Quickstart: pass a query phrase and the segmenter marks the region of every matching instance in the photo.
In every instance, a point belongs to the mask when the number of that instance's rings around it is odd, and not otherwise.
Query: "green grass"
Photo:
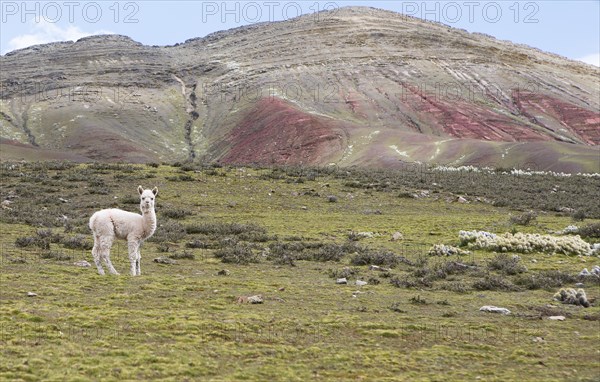
[[[447,201],[455,192],[445,188],[425,199],[402,198],[389,187],[349,187],[348,181],[365,183],[363,174],[321,174],[315,177],[276,171],[281,177],[274,179],[272,170],[198,167],[193,171],[171,166],[30,164],[2,165],[1,200],[11,199],[10,209],[0,209],[1,251],[0,380],[212,380],[216,381],[401,380],[595,380],[600,372],[598,342],[599,303],[589,308],[560,304],[551,299],[560,286],[570,287],[578,272],[599,263],[599,259],[540,254],[520,255],[525,271],[512,260],[482,250],[460,258],[429,258],[424,256],[432,244],[458,245],[458,230],[482,229],[500,233],[511,230],[545,233],[573,224],[570,216],[523,206],[538,212],[537,219],[528,226],[512,226],[509,218],[521,212],[481,202],[463,204]],[[84,259],[92,263],[91,254],[84,242],[91,241],[86,219],[98,208],[117,207],[134,211],[137,184],[160,188],[157,200],[158,232],[142,249],[142,277],[129,277],[125,242],[115,243],[111,258],[122,276],[99,276],[94,268],[78,268],[72,263]],[[238,255],[255,257],[259,263],[224,263],[214,255],[239,247]],[[512,283],[512,290],[477,290],[473,285],[491,277]],[[550,289],[524,279],[558,269],[574,277],[552,277]],[[513,314],[507,317],[478,311],[483,304],[509,308]],[[371,270],[352,259],[379,261],[392,269],[387,272]],[[40,238],[50,247],[16,246],[19,237]],[[599,284],[583,279],[589,300],[599,298]],[[237,297],[262,294],[264,304],[237,304]],[[351,232],[373,232],[373,238],[360,238],[352,248],[347,242]],[[151,261],[158,256],[171,256],[178,263],[166,266]],[[281,261],[282,249],[297,249],[295,259]],[[427,182],[417,187],[407,183],[404,188],[411,191],[434,188]],[[335,285],[335,277],[348,275],[349,285]],[[547,315],[566,315],[566,321],[549,321]],[[340,261],[315,261],[333,253]],[[401,241],[389,241],[397,230],[404,235]],[[354,286],[356,280],[372,280],[367,286]],[[396,261],[392,256],[404,256],[408,261]],[[95,193],[93,187],[105,189],[107,193]],[[473,266],[465,271],[455,263]],[[392,285],[394,279],[412,282]],[[192,180],[180,179],[183,170]],[[327,201],[334,194],[338,202]],[[218,275],[225,268],[230,275]],[[203,246],[185,244],[197,241]]]

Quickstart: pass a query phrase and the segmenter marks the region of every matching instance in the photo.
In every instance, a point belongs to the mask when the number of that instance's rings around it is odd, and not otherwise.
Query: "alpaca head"
[[[144,189],[141,185],[137,188],[140,195],[140,208],[143,213],[154,209],[154,199],[158,193],[158,189],[156,187],[151,190],[149,189]]]

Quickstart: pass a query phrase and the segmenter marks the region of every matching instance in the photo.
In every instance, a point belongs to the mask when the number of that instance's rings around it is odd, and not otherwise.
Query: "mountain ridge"
[[[541,169],[599,172],[597,158],[600,139],[600,103],[598,71],[589,65],[485,35],[456,29],[440,24],[373,8],[353,7],[315,16],[307,15],[291,20],[239,27],[168,46],[146,46],[126,36],[110,35],[91,36],[71,43],[52,43],[11,52],[0,59],[8,75],[2,78],[1,137],[31,144],[27,130],[41,148],[68,152],[94,160],[129,160],[142,161],[195,159],[209,161],[288,164],[337,162],[341,165],[368,165],[390,167],[401,160],[429,162],[442,159],[453,164],[496,165],[500,167],[529,165]],[[259,127],[261,145],[279,147],[289,155],[275,155],[267,160],[242,128]],[[294,144],[290,130],[267,117],[261,107],[299,124],[294,131],[309,134]],[[129,156],[93,146],[104,140],[125,142],[136,155]],[[326,136],[344,136],[342,140],[333,139],[335,150],[323,149],[323,141],[308,138],[312,124]],[[518,143],[543,145],[545,153],[534,158],[525,151],[513,155],[511,147]],[[93,138],[76,142],[82,136]]]

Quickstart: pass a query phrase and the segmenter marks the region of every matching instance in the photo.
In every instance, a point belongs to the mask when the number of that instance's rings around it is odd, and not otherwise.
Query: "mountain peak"
[[[279,22],[255,24],[213,34],[169,47],[147,47],[123,35],[90,36],[70,43],[49,44],[0,58],[5,75],[2,80],[2,116],[2,137],[25,143],[34,142],[42,148],[55,148],[96,160],[178,160],[198,158],[230,162],[295,164],[302,163],[395,167],[407,161],[536,168],[545,170],[599,172],[597,159],[600,140],[600,82],[595,68],[528,47],[371,7],[347,7]]]

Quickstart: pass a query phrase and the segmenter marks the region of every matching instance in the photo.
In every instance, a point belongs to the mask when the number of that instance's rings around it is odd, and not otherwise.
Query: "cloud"
[[[592,54],[579,58],[578,60],[595,66],[600,67],[600,53],[594,53],[596,54]]]
[[[113,32],[102,30],[91,32],[86,32],[79,29],[79,27],[73,25],[69,25],[63,28],[55,24],[42,20],[37,23],[33,22],[29,33],[23,34],[12,38],[8,43],[8,49],[3,54],[10,51],[27,47],[34,45],[60,41],[75,41],[83,37],[100,34],[110,34]]]

